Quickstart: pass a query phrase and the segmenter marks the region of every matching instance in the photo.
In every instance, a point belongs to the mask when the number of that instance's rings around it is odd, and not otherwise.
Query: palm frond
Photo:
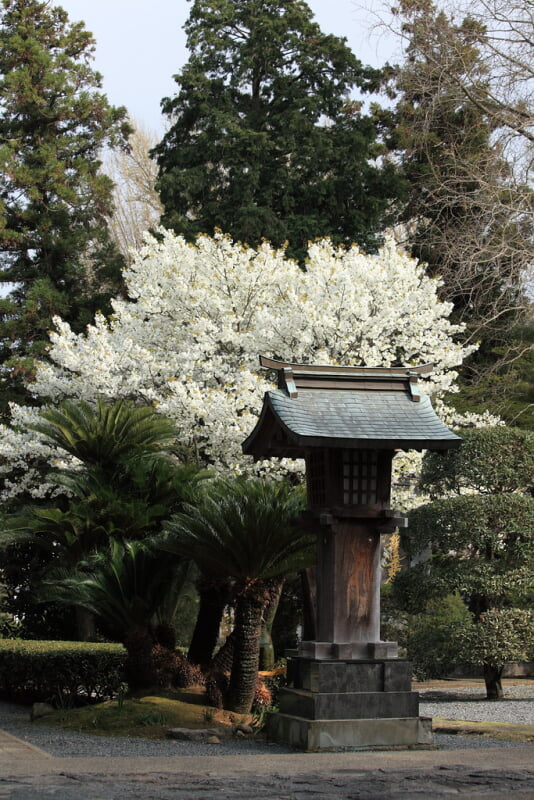
[[[150,407],[137,407],[124,399],[109,403],[100,398],[94,406],[84,401],[65,400],[58,408],[50,407],[41,411],[41,421],[34,424],[33,429],[47,437],[51,442],[87,464],[104,464],[115,463],[150,452],[156,452],[170,446],[177,437],[173,422]]]
[[[169,557],[167,553],[158,552],[144,542],[111,540],[108,549],[82,562],[76,570],[57,569],[43,582],[39,595],[40,601],[52,601],[84,608],[103,619],[119,638],[123,638],[125,633],[139,626],[146,627],[172,621],[180,593],[187,577],[189,566],[187,561]]]
[[[198,506],[188,505],[165,525],[165,533],[160,542],[161,547],[194,560],[203,572],[213,575],[226,575],[238,580],[251,580],[278,576],[314,562],[314,538],[297,527],[296,522],[304,504],[302,493],[283,483],[258,479],[238,479],[233,481],[222,481],[212,484]]]

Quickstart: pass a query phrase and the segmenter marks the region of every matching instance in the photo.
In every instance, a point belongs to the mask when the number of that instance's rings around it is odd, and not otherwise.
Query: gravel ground
[[[474,686],[462,688],[456,688],[453,693],[446,691],[428,689],[420,691],[420,712],[421,716],[441,717],[447,719],[499,722],[519,724],[534,725],[534,685],[518,685],[505,687],[505,699],[498,701],[489,701],[485,699],[485,689],[481,686]]]
[[[28,707],[0,702],[0,728],[44,750],[53,756],[66,757],[127,757],[221,755],[283,754],[292,752],[287,748],[260,740],[230,740],[220,744],[205,744],[167,740],[155,741],[133,737],[110,738],[65,731],[42,724],[30,723]],[[496,702],[486,702],[484,688],[475,686],[451,691],[431,690],[420,690],[420,715],[462,720],[503,722],[519,724],[534,724],[534,685],[506,687],[506,699]],[[450,734],[435,734],[435,744],[445,749],[455,749],[523,746],[518,743],[504,742],[480,736],[466,736]]]
[[[45,724],[45,722],[32,723],[29,718],[29,707],[0,702],[0,728],[17,737],[44,750],[52,756],[61,757],[154,757],[206,755],[217,756],[231,753],[237,755],[272,753],[277,754],[284,754],[291,752],[286,748],[259,740],[236,739],[228,740],[221,744],[209,744],[171,740],[152,740],[135,737],[107,737],[62,730]]]
[[[527,684],[505,687],[505,699],[500,701],[487,701],[484,686],[457,687],[452,691],[428,689],[419,690],[420,698],[419,712],[421,716],[438,717],[452,720],[501,722],[505,723],[534,725],[534,685]],[[477,735],[466,736],[439,733],[434,736],[436,744],[445,749],[469,749],[508,746],[512,747],[519,746],[520,742],[504,742]]]

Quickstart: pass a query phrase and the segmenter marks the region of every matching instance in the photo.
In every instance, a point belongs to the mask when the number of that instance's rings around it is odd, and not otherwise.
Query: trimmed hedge
[[[56,641],[0,640],[0,694],[3,698],[26,702],[44,701],[58,706],[75,704],[78,700],[88,703],[109,698],[116,694],[124,679],[124,665],[127,653],[121,644],[84,643]]]

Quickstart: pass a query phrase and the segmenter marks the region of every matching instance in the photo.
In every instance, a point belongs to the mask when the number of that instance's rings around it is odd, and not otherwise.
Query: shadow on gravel
[[[500,703],[534,702],[534,696],[507,696],[498,700],[488,700],[487,697],[477,694],[472,694],[446,691],[420,690],[419,693],[421,702],[427,703],[432,702],[450,702],[473,703],[488,702],[495,703],[497,707]]]

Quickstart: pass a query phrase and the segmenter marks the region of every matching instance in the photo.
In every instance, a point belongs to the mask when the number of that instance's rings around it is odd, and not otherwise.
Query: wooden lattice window
[[[316,507],[320,507],[326,505],[326,463],[325,454],[323,450],[312,451],[307,457],[306,462],[307,474],[306,474],[308,497],[309,505]]]
[[[343,501],[345,505],[369,505],[377,503],[377,481],[378,459],[377,450],[344,450],[343,455]]]

